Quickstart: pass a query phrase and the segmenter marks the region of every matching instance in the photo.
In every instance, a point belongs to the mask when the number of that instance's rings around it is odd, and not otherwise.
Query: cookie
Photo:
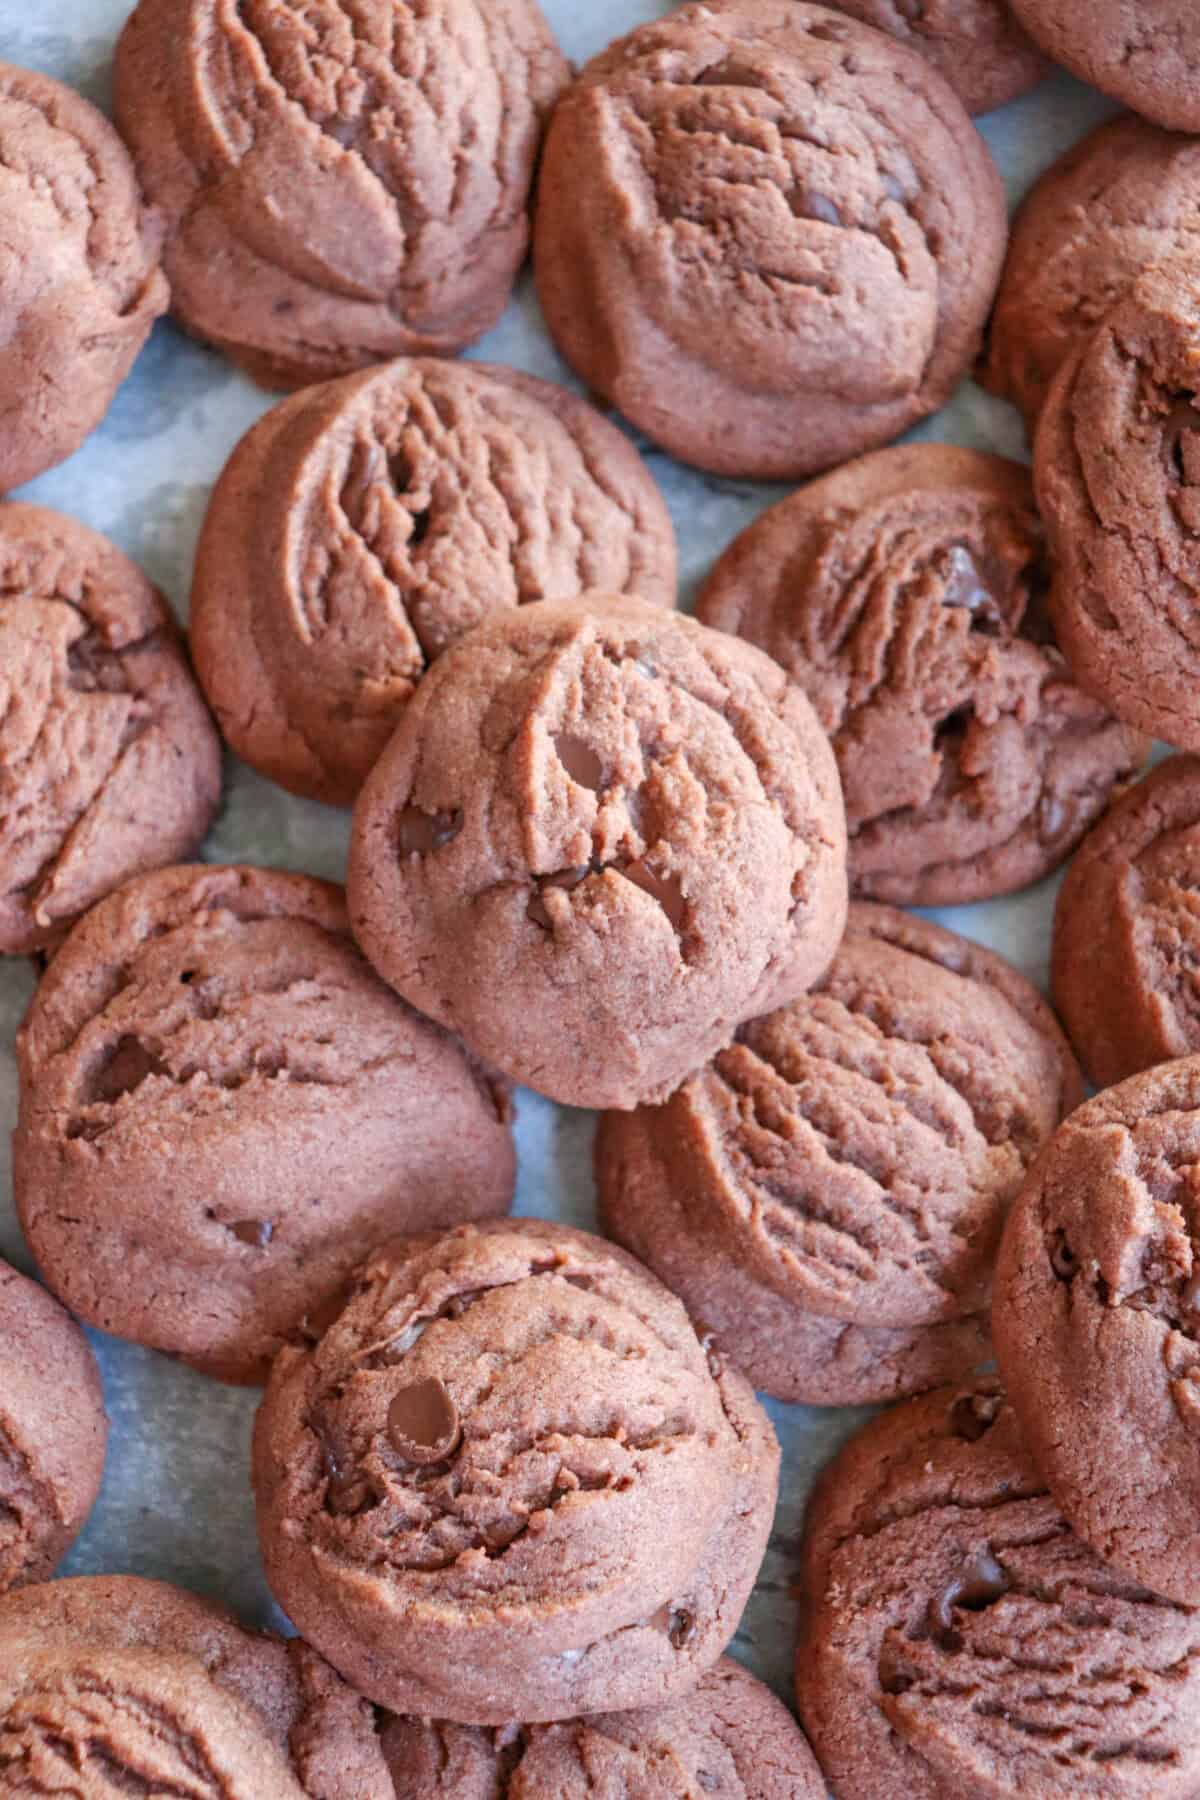
[[[167,222],[163,256],[174,315],[189,332],[218,346],[266,387],[299,387],[400,355],[453,353],[482,335],[501,315],[529,242],[528,197],[544,119],[568,73],[536,0],[440,0],[436,6],[397,6],[393,0],[317,0],[300,8],[259,0],[140,0],[117,43],[116,114],[148,196]]]
[[[1138,1074],[1093,1098],[1067,1120],[1036,1165],[1009,1218],[997,1267],[993,1322],[998,1361],[1033,1457],[1074,1529],[1118,1572],[1188,1606],[1200,1605],[1200,1404],[1197,1400],[1200,1272],[1195,1235],[1200,1187],[1200,1058],[1190,1057]]]
[[[1032,429],[1056,371],[1086,340],[1145,269],[1191,244],[1200,197],[1200,143],[1127,114],[1102,125],[1048,169],[1026,197],[1015,217],[1006,263],[988,335],[988,354],[980,379],[987,388],[1020,407]]]
[[[1200,132],[1200,17],[1192,0],[1093,0],[1084,8],[1075,0],[1008,0],[1017,19],[1049,56],[1080,78],[1158,125],[1182,132]]]
[[[279,1346],[310,1332],[368,1249],[404,1229],[429,1229],[508,1209],[515,1179],[506,1091],[441,1030],[406,1007],[377,979],[350,939],[341,890],[306,877],[274,871],[196,866],[166,869],[129,885],[94,909],[52,960],[17,1038],[20,1108],[14,1140],[14,1194],[25,1237],[51,1287],[76,1313],[102,1330],[185,1358],[224,1380],[260,1382]]]
[[[75,1794],[90,1800],[117,1800],[129,1794],[188,1796],[188,1800],[303,1800],[303,1792],[252,1712],[215,1684],[196,1661],[143,1650],[97,1651],[78,1647],[49,1650],[17,1646],[0,1665],[0,1790],[8,1794]]]
[[[1012,16],[1007,0],[832,0],[833,9],[891,34],[924,56],[954,91],[970,114],[984,113],[1016,99],[1038,85],[1049,72],[1049,64]]]
[[[5,226],[0,258],[0,385],[4,394],[4,430],[0,438],[0,492],[6,492],[67,459],[99,424],[155,322],[167,309],[169,291],[159,265],[161,231],[156,217],[144,211],[130,155],[107,120],[75,91],[44,75],[0,62],[0,186]]]
[[[823,1474],[808,1510],[802,1572],[808,1602],[796,1665],[800,1714],[834,1794],[872,1800],[1185,1800],[1200,1784],[1200,1613],[1162,1600],[1110,1570],[1074,1535],[1036,1474],[1014,1415],[997,1384],[987,1381],[922,1397],[874,1419]]]
[[[591,594],[580,604],[546,603],[502,615],[445,652],[423,682],[364,787],[354,815],[347,885],[355,934],[377,968],[414,1006],[452,1028],[506,1073],[566,1105],[628,1107],[664,1097],[749,1018],[804,990],[827,967],[845,923],[844,821],[833,756],[805,698],[762,653],[639,600]]]
[[[1100,814],[1114,788],[1143,761],[1148,747],[1076,683],[1048,633],[1044,602],[1049,565],[1027,470],[1012,462],[969,449],[924,443],[875,453],[806,487],[762,514],[723,554],[704,586],[697,613],[710,626],[741,635],[768,652],[807,693],[837,755],[848,819],[850,886],[863,897],[910,904],[953,904],[993,897],[1030,885],[1059,865]]]
[[[770,1425],[746,1383],[704,1350],[680,1303],[619,1248],[560,1224],[521,1219],[395,1242],[365,1263],[346,1309],[313,1350],[286,1349],[277,1360],[255,1423],[253,1473],[262,1553],[273,1592],[304,1635],[368,1700],[397,1712],[474,1724],[536,1723],[665,1704],[690,1691],[730,1642],[762,1560],[775,1502],[779,1451]]]
[[[1190,258],[1176,257],[1148,271],[1055,379],[1041,416],[1035,447],[1035,484],[1054,564],[1049,609],[1057,638],[1079,681],[1131,725],[1182,749],[1200,749],[1200,647],[1195,634],[1195,535],[1200,523],[1200,326],[1195,307],[1195,274]]]
[[[0,505],[0,954],[31,954],[55,944],[82,913],[128,878],[186,855],[200,842],[216,810],[220,795],[220,743],[191,674],[170,611],[142,572],[103,537],[64,515],[16,502]]]
[[[228,742],[245,760],[295,793],[350,804],[427,668],[446,646],[489,615],[546,597],[571,598],[590,587],[609,588],[673,606],[677,559],[670,517],[650,475],[627,439],[574,394],[513,370],[428,360],[401,361],[301,393],[267,414],[242,440],[215,489],[200,542],[192,598],[192,643],[198,671]]]
[[[92,1352],[77,1325],[45,1290],[0,1261],[0,1593],[49,1576],[74,1541],[91,1511],[103,1476],[108,1427],[100,1376]]]
[[[973,361],[1000,272],[1008,223],[1000,175],[956,96],[919,54],[858,22],[798,0],[695,0],[624,38],[593,60],[557,107],[547,138],[535,222],[535,276],[545,321],[567,363],[643,432],[685,462],[725,475],[785,479],[807,475],[888,441],[943,404]]]
[[[381,1734],[398,1800],[489,1800],[508,1791],[524,1800],[574,1800],[586,1794],[641,1795],[716,1795],[722,1800],[824,1800],[826,1791],[814,1758],[793,1718],[769,1690],[733,1661],[722,1658],[689,1693],[669,1706],[643,1711],[594,1715],[555,1725],[502,1727],[493,1731],[409,1717],[391,1718]]]
[[[92,1652],[150,1652],[163,1658],[188,1659],[223,1692],[250,1709],[311,1800],[382,1800],[390,1778],[374,1713],[303,1640],[248,1630],[229,1614],[170,1584],[128,1576],[98,1576],[62,1580],[23,1589],[0,1603],[0,1667],[20,1648],[56,1651],[82,1645]]]
[[[819,1405],[883,1401],[955,1378],[988,1357],[986,1311],[992,1266],[1005,1214],[1032,1157],[1082,1095],[1081,1080],[1061,1032],[1038,992],[1002,958],[912,915],[860,904],[851,907],[847,933],[829,971],[812,992],[749,1024],[661,1107],[603,1115],[595,1147],[598,1197],[605,1230],[651,1267],[754,1386],[781,1399]]]
[[[1200,931],[1194,891],[1200,887],[1200,759],[1178,755],[1159,765],[1109,811],[1073,857],[1055,911],[1052,966],[1055,1001],[1080,1058],[1096,1087],[1107,1087],[1155,1064],[1200,1052],[1200,1015],[1196,1006],[1195,970]]]

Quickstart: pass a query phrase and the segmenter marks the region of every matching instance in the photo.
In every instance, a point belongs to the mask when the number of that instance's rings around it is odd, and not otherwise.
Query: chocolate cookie
[[[1084,7],[1076,0],[1007,0],[1017,18],[1049,56],[1079,77],[1153,122],[1177,131],[1200,132],[1200,16],[1192,0],[1092,0]]]
[[[1200,888],[1200,759],[1178,755],[1159,765],[1112,808],[1076,853],[1060,890],[1054,923],[1053,974],[1055,1001],[1092,1082],[1103,1088],[1156,1064],[1200,1051],[1200,998],[1194,978],[1200,943],[1196,890]]]
[[[314,1350],[285,1349],[277,1360],[256,1422],[253,1465],[261,1547],[272,1589],[300,1630],[367,1699],[400,1712],[477,1724],[554,1721],[593,1712],[662,1705],[689,1692],[730,1641],[760,1565],[774,1508],[779,1453],[772,1430],[746,1383],[706,1352],[678,1301],[620,1249],[558,1223],[522,1220],[395,1242],[365,1264],[347,1308]]]
[[[1189,257],[1178,257],[1147,271],[1086,344],[1059,372],[1043,409],[1035,449],[1035,483],[1055,567],[1049,607],[1058,639],[1079,680],[1129,723],[1182,749],[1200,749],[1200,637],[1196,629],[1196,533],[1200,528],[1200,323],[1195,304],[1195,270]]]
[[[970,113],[983,113],[1007,103],[1032,89],[1050,72],[1047,61],[1015,21],[1006,0],[831,0],[833,9],[889,33],[922,54],[952,88]]]
[[[203,837],[220,796],[220,743],[191,674],[167,605],[139,569],[102,536],[64,515],[16,502],[0,505],[0,954],[32,953],[59,940],[76,917],[128,878],[189,853]]]
[[[116,113],[147,193],[168,222],[164,256],[174,314],[189,331],[219,346],[266,386],[301,386],[399,355],[456,352],[485,332],[500,316],[528,245],[527,200],[544,118],[568,74],[536,0],[439,0],[437,5],[397,6],[394,0],[318,0],[300,7],[258,0],[140,0],[117,44]]]
[[[999,1365],[1038,1467],[1077,1532],[1119,1572],[1179,1601],[1200,1605],[1200,1255],[1200,1058],[1191,1057],[1141,1073],[1093,1098],[1067,1120],[1036,1166],[1009,1218],[997,1267],[993,1323]]]
[[[0,1592],[48,1576],[80,1532],[95,1501],[103,1473],[108,1427],[99,1372],[89,1346],[77,1325],[45,1290],[0,1261]]]
[[[158,219],[144,212],[130,156],[107,120],[75,91],[46,76],[0,62],[0,195],[5,223],[0,258],[0,386],[4,395],[4,429],[0,439],[0,493],[22,484],[70,456],[101,421],[156,320],[168,307],[167,286],[159,266],[160,232]]]
[[[591,594],[584,605],[547,603],[503,615],[444,653],[420,687],[364,788],[354,816],[348,879],[354,933],[378,969],[403,995],[517,1079],[567,1105],[628,1107],[662,1098],[730,1036],[737,1024],[802,991],[826,968],[845,924],[844,822],[833,757],[805,698],[762,653],[639,601]]]
[[[988,1357],[986,1311],[991,1269],[1007,1207],[1035,1153],[1083,1093],[1078,1071],[1053,1016],[1030,984],[999,957],[924,920],[885,908],[856,905],[831,969],[812,992],[741,1028],[734,1041],[660,1107],[603,1116],[595,1148],[599,1201],[606,1230],[653,1269],[756,1387],[785,1400],[817,1404],[852,1404],[889,1399],[954,1378]]]
[[[545,149],[535,225],[535,274],[546,323],[568,363],[636,425],[682,460],[719,473],[784,479],[810,474],[893,438],[944,403],[974,358],[1001,268],[1006,232],[1006,207],[998,172],[956,96],[920,55],[869,27],[801,0],[694,0],[616,43],[590,63],[556,109]]]
[[[143,1650],[99,1651],[78,1647],[50,1650],[18,1646],[0,1664],[0,1791],[9,1794],[73,1794],[87,1800],[118,1800],[129,1794],[187,1796],[187,1800],[303,1800],[303,1793],[254,1713],[213,1682],[196,1661]]]
[[[1191,243],[1200,212],[1200,142],[1160,129],[1133,115],[1123,115],[1094,131],[1047,170],[1018,209],[990,330],[988,356],[981,379],[990,390],[1020,406],[1032,428],[1058,367],[1083,344],[1143,271]]]
[[[80,1646],[92,1652],[152,1652],[164,1658],[189,1660],[224,1693],[253,1711],[280,1756],[286,1759],[310,1800],[381,1800],[388,1791],[389,1773],[374,1713],[303,1640],[247,1630],[232,1616],[177,1587],[129,1576],[104,1576],[62,1580],[27,1588],[0,1603],[0,1667],[20,1648],[55,1651]]]
[[[768,652],[808,694],[837,754],[847,812],[851,886],[862,896],[913,904],[952,904],[991,897],[1029,885],[1057,867],[1102,811],[1116,783],[1133,773],[1149,748],[1076,684],[1049,634],[1043,604],[1049,569],[1027,470],[1012,462],[971,450],[927,443],[878,452],[812,484],[765,512],[724,552],[704,587],[697,614],[713,627],[744,636]]]
[[[687,1695],[668,1706],[650,1710],[594,1715],[555,1725],[502,1727],[494,1731],[409,1717],[394,1717],[383,1727],[382,1738],[398,1800],[491,1800],[506,1792],[525,1800],[582,1800],[585,1795],[631,1796],[716,1795],[721,1800],[825,1800],[825,1787],[809,1747],[790,1714],[766,1688],[730,1659],[721,1659]]]
[[[673,605],[677,563],[672,525],[658,490],[628,440],[574,394],[511,370],[414,359],[302,392],[266,415],[242,440],[215,489],[198,552],[192,599],[192,640],[197,667],[227,740],[244,759],[295,793],[350,804],[428,666],[444,648],[487,615],[545,597],[572,598],[592,587],[638,593],[648,600]]]
[[[92,911],[53,959],[17,1038],[21,1107],[14,1139],[14,1192],[23,1230],[52,1288],[81,1316],[105,1331],[178,1355],[227,1380],[260,1381],[279,1345],[303,1336],[369,1249],[402,1229],[428,1229],[508,1209],[515,1170],[506,1093],[443,1032],[399,1002],[374,975],[350,939],[341,890],[299,875],[240,868],[180,867],[133,882]]]
[[[985,1381],[906,1403],[874,1420],[824,1473],[809,1507],[802,1578],[809,1595],[797,1666],[800,1712],[833,1792],[863,1800],[1164,1800],[1186,1800],[1200,1785],[1200,1613],[1160,1599],[1106,1567],[1070,1530],[1036,1474],[1013,1414],[996,1383]]]

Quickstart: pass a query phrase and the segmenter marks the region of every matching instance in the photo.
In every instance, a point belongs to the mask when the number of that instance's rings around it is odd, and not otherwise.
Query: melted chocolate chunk
[[[670,1614],[667,1630],[669,1640],[673,1648],[678,1650],[686,1647],[694,1640],[697,1630],[695,1616],[687,1609],[674,1609]]]
[[[388,1434],[395,1450],[404,1461],[422,1466],[441,1462],[451,1455],[461,1440],[461,1428],[457,1410],[443,1382],[437,1378],[429,1378],[400,1389],[393,1398],[388,1413]]]
[[[113,1104],[123,1095],[134,1092],[145,1080],[154,1075],[166,1075],[170,1073],[168,1066],[149,1046],[133,1035],[126,1034],[120,1037],[92,1079],[89,1097],[91,1103]]]
[[[570,891],[579,885],[590,872],[588,864],[538,878],[535,889],[531,894],[526,909],[526,916],[542,929],[549,931],[553,929],[553,920],[542,898],[543,891],[548,888],[558,888]]]
[[[571,733],[561,733],[554,739],[554,746],[557,757],[568,775],[576,784],[594,792],[600,792],[606,784],[606,772],[604,763],[596,751],[580,737]]]
[[[1065,1234],[1060,1230],[1056,1234],[1050,1254],[1051,1267],[1058,1280],[1069,1283],[1079,1271],[1079,1261],[1066,1239]]]
[[[935,1636],[949,1648],[958,1648],[961,1642],[953,1618],[954,1610],[982,1611],[1000,1599],[1009,1591],[1011,1584],[1007,1574],[994,1555],[988,1550],[981,1550],[969,1561],[959,1576],[930,1601],[927,1614],[930,1627]]]
[[[831,199],[817,190],[809,188],[794,188],[789,197],[789,206],[795,216],[839,227],[844,223],[841,211]]]
[[[1168,479],[1181,483],[1188,483],[1200,477],[1200,410],[1193,395],[1179,395],[1164,418],[1163,459]]]
[[[661,875],[647,865],[644,859],[628,865],[621,871],[625,879],[646,893],[660,905],[673,929],[678,932],[683,928],[687,910],[687,904],[679,878],[674,875]]]
[[[1003,1395],[998,1386],[958,1396],[950,1408],[950,1426],[956,1436],[968,1442],[978,1442],[993,1425],[1003,1406]]]
[[[274,1225],[270,1220],[260,1219],[243,1219],[234,1223],[230,1228],[234,1236],[243,1243],[252,1247],[263,1248],[269,1244],[274,1234]]]
[[[955,543],[939,558],[939,573],[943,579],[942,603],[948,606],[965,609],[972,614],[972,629],[998,636],[1005,627],[997,597],[972,553],[965,544]]]
[[[400,813],[397,828],[397,843],[402,857],[423,856],[441,848],[453,841],[462,829],[463,815],[459,809],[429,813],[414,805],[409,805]]]

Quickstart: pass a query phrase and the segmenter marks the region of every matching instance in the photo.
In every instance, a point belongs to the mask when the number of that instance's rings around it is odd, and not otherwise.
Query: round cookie
[[[997,1359],[1034,1459],[1074,1529],[1115,1569],[1159,1593],[1192,1606],[1200,1605],[1200,1260],[1196,1250],[1200,1209],[1200,1057],[1188,1057],[1139,1074],[1091,1099],[1067,1120],[1039,1160],[1009,1218],[997,1266],[993,1318]]]
[[[1200,132],[1200,17],[1192,0],[1093,0],[1082,8],[1076,0],[1008,0],[1017,19],[1048,55],[1080,78],[1158,125],[1182,132]]]
[[[188,1796],[188,1800],[303,1800],[303,1792],[252,1712],[215,1684],[195,1661],[142,1650],[102,1651],[66,1647],[50,1650],[17,1646],[0,1667],[0,1790],[8,1794],[75,1794],[90,1800],[117,1800],[129,1794]]]
[[[14,1190],[21,1226],[50,1286],[82,1317],[107,1332],[178,1355],[227,1380],[260,1381],[279,1346],[307,1335],[370,1247],[405,1229],[429,1229],[508,1209],[514,1188],[514,1164],[506,1091],[441,1030],[403,1005],[373,974],[350,938],[341,890],[303,876],[263,870],[195,866],[166,869],[127,886],[93,910],[51,961],[17,1038],[20,1108],[14,1140]]]
[[[1200,749],[1200,635],[1196,628],[1195,534],[1200,527],[1200,325],[1195,306],[1195,271],[1189,258],[1181,255],[1145,272],[1074,358],[1061,368],[1043,408],[1035,446],[1035,485],[1055,568],[1049,607],[1058,640],[1079,681],[1134,727],[1182,749]]]
[[[394,0],[314,0],[300,8],[267,0],[140,0],[122,32],[116,55],[116,111],[148,196],[167,221],[163,256],[174,315],[187,330],[219,346],[263,385],[293,388],[400,355],[452,353],[478,338],[499,319],[529,243],[528,197],[544,119],[569,73],[535,0],[438,0],[438,5],[398,6]]]
[[[73,1320],[44,1289],[0,1261],[0,1593],[49,1576],[78,1535],[97,1497],[104,1466],[108,1426],[99,1371],[87,1341]]]
[[[1195,1793],[1200,1782],[1200,1614],[1158,1598],[1110,1570],[1072,1533],[1038,1477],[998,1384],[986,1381],[913,1400],[874,1419],[824,1472],[808,1508],[802,1574],[808,1598],[796,1669],[800,1713],[833,1792],[860,1800],[1183,1800]]]
[[[18,1647],[53,1651],[82,1646],[92,1652],[138,1651],[192,1661],[216,1686],[255,1713],[277,1751],[287,1761],[310,1800],[384,1800],[390,1777],[373,1710],[301,1639],[248,1630],[227,1613],[170,1584],[128,1576],[100,1576],[60,1580],[24,1589],[0,1603],[0,1666],[8,1662]]]
[[[639,428],[683,461],[726,475],[787,479],[813,473],[890,440],[942,405],[973,361],[1001,269],[1007,226],[1003,188],[990,155],[953,92],[919,54],[854,20],[801,0],[696,0],[622,38],[590,63],[556,109],[547,138],[535,222],[535,275],[546,324],[568,363]]]
[[[169,292],[159,264],[161,230],[156,216],[144,212],[131,159],[110,123],[75,91],[44,75],[0,62],[0,201],[6,226],[0,254],[0,387],[4,394],[4,430],[0,437],[0,492],[6,492],[67,459],[100,423],[156,320],[166,310]]]
[[[1013,18],[1007,0],[831,0],[831,8],[891,34],[924,56],[959,97],[967,111],[976,115],[1003,105],[1031,90],[1049,73],[1049,64]]]
[[[522,1220],[397,1241],[366,1262],[346,1309],[314,1349],[281,1352],[256,1419],[253,1470],[262,1554],[274,1593],[303,1633],[367,1699],[400,1713],[479,1724],[534,1723],[665,1704],[689,1692],[730,1642],[762,1561],[775,1503],[779,1446],[748,1385],[703,1348],[680,1303],[619,1248],[557,1223]]]
[[[955,1378],[989,1357],[986,1314],[991,1268],[1007,1208],[1033,1156],[1083,1094],[1078,1071],[1053,1016],[1033,987],[1000,957],[908,913],[852,905],[845,937],[829,971],[812,992],[741,1028],[735,1040],[660,1107],[603,1115],[595,1147],[598,1195],[605,1230],[651,1267],[754,1386],[784,1400],[814,1404],[856,1404],[886,1400]]]
[[[911,904],[954,904],[997,896],[1030,885],[1060,864],[1102,811],[1114,788],[1144,760],[1147,747],[1076,684],[1048,633],[1042,600],[1049,572],[1028,472],[1014,462],[968,449],[925,443],[878,452],[801,489],[760,516],[727,549],[709,576],[696,610],[705,624],[741,635],[768,652],[807,693],[837,755],[847,813],[851,889],[864,897]]]
[[[580,1800],[593,1793],[620,1796],[716,1795],[721,1800],[825,1800],[826,1791],[813,1755],[790,1713],[766,1688],[732,1660],[722,1658],[687,1695],[668,1706],[641,1711],[594,1715],[554,1725],[502,1727],[494,1731],[410,1717],[394,1717],[383,1726],[382,1741],[398,1800],[486,1800],[505,1792],[524,1800]]]
[[[1055,1002],[1093,1084],[1105,1088],[1156,1064],[1200,1051],[1200,1014],[1194,972],[1200,948],[1200,921],[1195,894],[1200,885],[1200,759],[1178,755],[1157,766],[1108,812],[1075,854],[1059,894],[1055,916],[1052,965]]]
[[[189,853],[204,836],[220,798],[220,743],[187,664],[171,613],[143,573],[107,540],[76,521],[39,507],[13,502],[0,505],[0,954],[32,954],[57,942],[79,915],[128,878]]]
[[[1160,129],[1128,113],[1101,126],[1049,167],[1027,196],[1015,216],[1006,264],[988,334],[988,354],[980,380],[992,391],[1020,407],[1032,429],[1056,371],[1082,345],[1144,270],[1191,244],[1200,208],[1200,144],[1193,138]]]
[[[804,696],[762,653],[641,601],[589,594],[582,605],[547,602],[503,615],[445,652],[424,680],[364,787],[354,815],[347,888],[355,934],[380,972],[417,1008],[451,1027],[506,1073],[566,1105],[628,1107],[664,1097],[748,1018],[804,990],[826,967],[843,930],[845,905],[844,820],[833,757]]]
[[[214,491],[200,542],[191,604],[191,636],[197,669],[227,741],[245,760],[295,793],[350,804],[429,665],[446,646],[488,615],[546,597],[572,598],[588,588],[607,588],[673,606],[677,561],[670,516],[645,466],[623,434],[568,391],[511,370],[432,360],[403,360],[294,395],[259,421],[240,443]]]

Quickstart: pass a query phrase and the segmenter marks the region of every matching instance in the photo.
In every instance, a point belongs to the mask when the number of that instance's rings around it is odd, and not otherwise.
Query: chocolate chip
[[[832,226],[842,226],[843,218],[840,209],[832,200],[817,190],[809,188],[793,188],[788,197],[788,203],[793,214],[797,217],[825,223]]]
[[[997,1390],[981,1390],[959,1396],[953,1403],[950,1410],[950,1426],[956,1436],[968,1442],[978,1442],[993,1425],[1003,1406],[1003,1394]]]
[[[880,1685],[885,1694],[897,1696],[903,1694],[913,1686],[914,1680],[910,1664],[907,1660],[902,1649],[893,1641],[885,1641],[881,1651],[878,1665]]]
[[[646,893],[660,905],[673,929],[677,932],[681,930],[686,916],[687,904],[679,877],[674,875],[661,875],[648,866],[644,859],[628,865],[621,871],[626,880]]]
[[[269,1244],[274,1234],[274,1225],[270,1220],[260,1219],[244,1219],[234,1223],[230,1228],[234,1236],[243,1243],[253,1247],[263,1248]]]
[[[169,1068],[156,1052],[134,1035],[124,1034],[117,1041],[92,1078],[88,1098],[91,1103],[113,1104],[122,1096],[133,1092],[150,1076],[170,1074]]]
[[[606,784],[605,765],[596,751],[580,737],[571,733],[561,733],[554,740],[555,753],[570,778],[578,785],[598,793]]]
[[[1050,1254],[1051,1265],[1055,1275],[1060,1281],[1067,1282],[1071,1281],[1079,1271],[1079,1261],[1066,1239],[1065,1235],[1060,1229],[1055,1235],[1055,1239]]]
[[[321,1448],[326,1476],[326,1504],[330,1512],[338,1516],[348,1516],[360,1512],[372,1493],[366,1479],[352,1470],[344,1470],[331,1445],[326,1441]]]
[[[433,1464],[444,1460],[452,1454],[461,1439],[461,1428],[456,1408],[443,1382],[438,1378],[429,1378],[400,1389],[392,1400],[388,1414],[388,1433],[394,1448],[404,1461],[419,1465]]]
[[[399,851],[402,857],[423,856],[452,842],[462,829],[463,817],[461,810],[441,811],[430,814],[413,804],[403,810],[399,816],[397,828],[397,839]]]
[[[695,1616],[685,1609],[676,1609],[670,1612],[667,1630],[668,1637],[672,1647],[678,1650],[687,1647],[695,1638],[697,1631]]]
[[[1008,1575],[991,1551],[986,1549],[978,1552],[967,1564],[960,1575],[928,1603],[928,1618],[931,1629],[948,1647],[957,1648],[961,1641],[955,1627],[953,1615],[955,1610],[982,1611],[1003,1597],[1009,1590],[1011,1585]]]
[[[588,864],[538,878],[536,886],[529,899],[526,910],[527,917],[544,930],[553,930],[553,920],[542,898],[543,890],[550,888],[557,888],[569,891],[578,886],[590,872]]]
[[[1193,396],[1181,395],[1176,400],[1166,415],[1164,422],[1163,458],[1168,478],[1180,482],[1187,482],[1193,477],[1189,464],[1195,461],[1197,446],[1194,440],[1200,432],[1200,411]]]
[[[996,596],[968,547],[960,542],[948,548],[939,559],[939,573],[943,581],[942,602],[948,606],[965,609],[972,614],[972,628],[997,636],[1003,629],[1003,622]]]

